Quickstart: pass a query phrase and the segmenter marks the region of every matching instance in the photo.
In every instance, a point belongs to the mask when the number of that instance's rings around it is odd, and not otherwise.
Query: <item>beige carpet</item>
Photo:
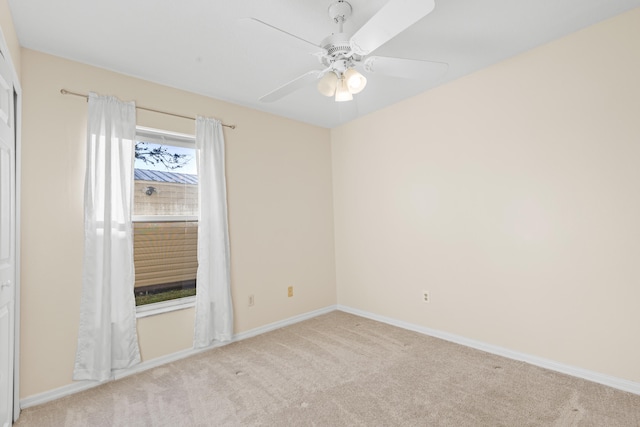
[[[337,311],[301,323],[216,349],[46,404],[24,410],[17,426],[223,426],[245,425],[292,426],[640,426],[640,396],[617,390],[341,312]]]

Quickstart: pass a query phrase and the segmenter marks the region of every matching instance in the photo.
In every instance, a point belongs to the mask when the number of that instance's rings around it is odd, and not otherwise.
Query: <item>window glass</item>
[[[196,165],[195,147],[193,141],[176,140],[172,141],[170,135],[157,134],[154,139],[139,133],[135,148],[133,218],[135,279],[134,291],[137,306],[192,296],[195,295],[195,287],[197,266],[198,196],[198,179]]]

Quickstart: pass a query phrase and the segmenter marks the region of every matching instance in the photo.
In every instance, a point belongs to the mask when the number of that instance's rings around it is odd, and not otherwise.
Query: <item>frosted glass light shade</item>
[[[333,72],[327,72],[318,82],[317,87],[319,92],[323,95],[329,97],[335,95],[338,79],[337,75]]]
[[[353,99],[353,97],[347,86],[347,85],[345,80],[343,76],[338,82],[335,94],[335,101],[340,102],[349,101]]]
[[[367,79],[360,73],[353,68],[349,68],[344,74],[345,81],[349,90],[351,94],[356,94],[362,91],[365,87],[367,83]]]

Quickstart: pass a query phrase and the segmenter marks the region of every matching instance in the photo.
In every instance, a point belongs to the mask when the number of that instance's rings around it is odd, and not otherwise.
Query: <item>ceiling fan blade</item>
[[[435,8],[435,0],[389,0],[378,12],[351,37],[350,42],[351,49],[357,54],[363,56],[368,54],[376,49],[427,15]]]
[[[317,81],[319,77],[324,73],[318,70],[313,70],[302,75],[267,94],[261,97],[259,101],[266,102],[273,102],[282,98],[302,88],[312,84]]]
[[[278,38],[288,45],[291,45],[312,54],[322,53],[324,50],[316,44],[283,30],[263,21],[255,18],[242,18],[237,22],[257,33],[257,40],[263,37],[273,37]]]
[[[363,64],[364,70],[371,73],[381,74],[409,79],[420,80],[426,79],[431,80],[435,80],[445,74],[448,69],[448,64],[440,62],[399,58],[384,57],[378,56],[371,56],[366,59]]]

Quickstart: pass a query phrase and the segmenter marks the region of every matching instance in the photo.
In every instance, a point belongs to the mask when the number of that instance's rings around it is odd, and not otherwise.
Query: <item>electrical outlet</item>
[[[250,296],[249,294],[248,302],[248,306],[254,306],[255,302],[255,299],[253,294],[251,294]]]
[[[423,290],[422,293],[422,299],[424,303],[430,303],[430,295],[429,291]]]
[[[288,289],[288,297],[293,297],[293,286],[289,286]]]

